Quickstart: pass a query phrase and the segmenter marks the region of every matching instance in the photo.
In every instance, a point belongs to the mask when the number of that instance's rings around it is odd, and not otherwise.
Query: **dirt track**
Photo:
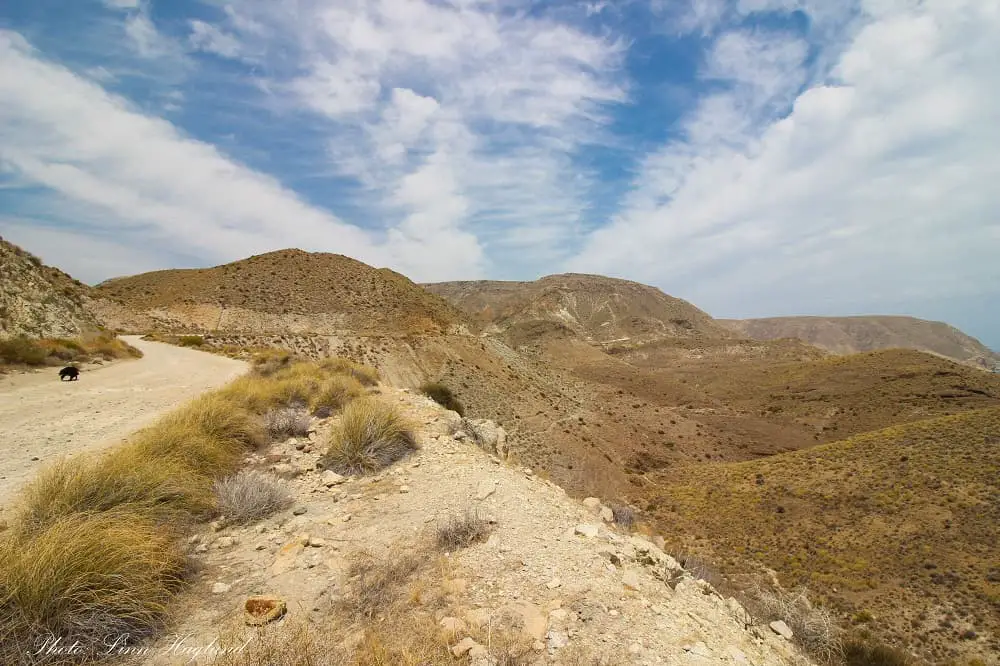
[[[43,466],[56,460],[63,454],[71,456],[120,442],[126,435],[150,423],[154,418],[204,391],[224,384],[245,371],[247,366],[242,362],[207,353],[124,336],[129,343],[143,351],[143,359],[118,362],[104,366],[84,366],[78,381],[59,381],[56,368],[0,379],[0,512],[4,509],[15,492]]]

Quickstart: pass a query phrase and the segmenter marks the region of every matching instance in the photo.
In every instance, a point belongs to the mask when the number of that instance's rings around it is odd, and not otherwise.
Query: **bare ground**
[[[78,381],[60,381],[55,368],[0,379],[0,501],[0,512],[19,488],[32,478],[39,468],[64,455],[70,456],[118,443],[130,433],[145,426],[158,416],[205,391],[223,385],[246,370],[246,363],[216,355],[127,336],[123,340],[144,352],[142,359],[83,367]]]

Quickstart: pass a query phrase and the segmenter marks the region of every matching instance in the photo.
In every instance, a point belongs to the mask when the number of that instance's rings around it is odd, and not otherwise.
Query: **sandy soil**
[[[64,455],[70,456],[117,443],[130,433],[148,424],[156,417],[206,390],[223,385],[246,370],[246,363],[220,356],[128,336],[122,338],[145,353],[143,358],[104,365],[86,365],[77,381],[60,381],[55,368],[0,379],[0,476],[0,512],[4,509],[18,488],[31,479],[38,469]]]

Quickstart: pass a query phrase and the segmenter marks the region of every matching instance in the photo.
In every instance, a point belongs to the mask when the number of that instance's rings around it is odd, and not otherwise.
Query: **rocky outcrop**
[[[37,338],[44,337],[75,337],[86,331],[97,330],[96,322],[84,308],[84,302],[89,288],[56,269],[45,265],[35,256],[0,238],[0,273],[2,280],[0,291],[0,339],[21,335]]]

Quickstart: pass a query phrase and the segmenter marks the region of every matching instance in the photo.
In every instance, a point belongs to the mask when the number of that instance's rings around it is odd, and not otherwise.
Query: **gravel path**
[[[134,336],[123,336],[125,340],[145,353],[142,359],[118,362],[104,366],[85,366],[78,381],[59,381],[58,368],[0,378],[0,511],[4,508],[19,488],[33,477],[40,467],[61,457],[116,444],[132,432],[148,424],[156,417],[207,390],[223,385],[246,370],[245,363],[213,354],[140,339]]]

